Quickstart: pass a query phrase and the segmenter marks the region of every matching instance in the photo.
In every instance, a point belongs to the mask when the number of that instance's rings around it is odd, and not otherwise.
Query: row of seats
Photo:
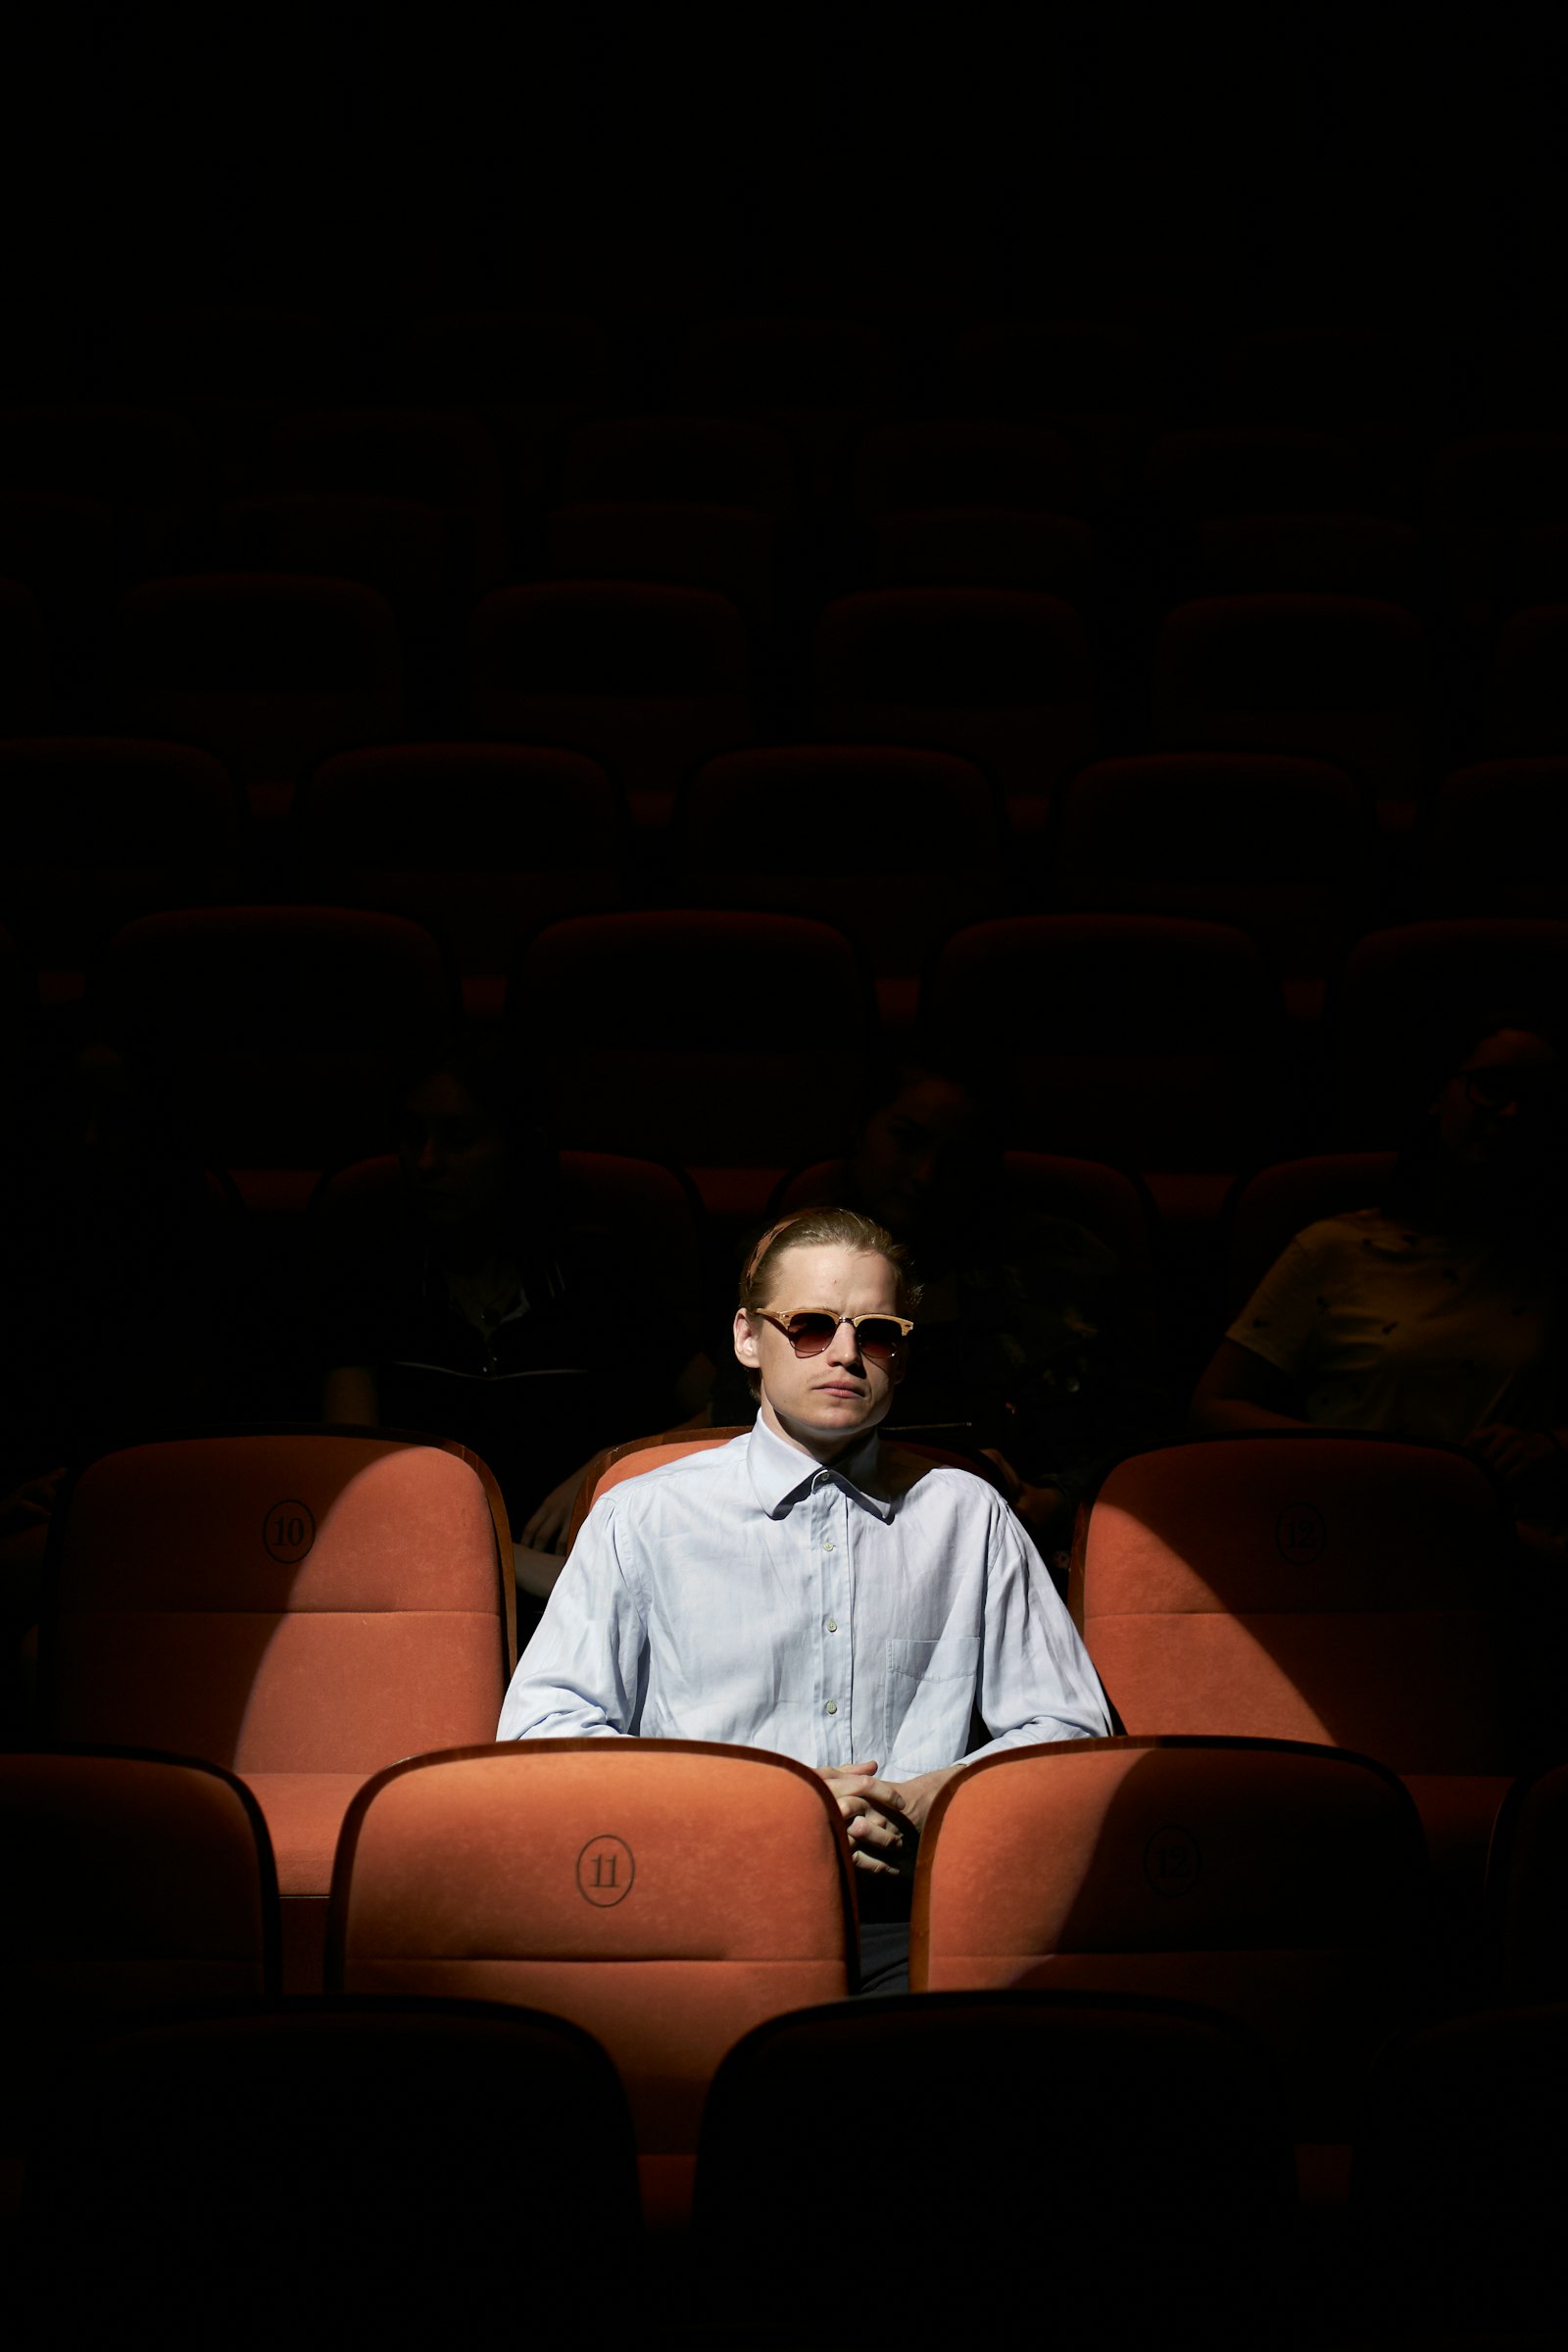
[[[1218,2298],[1204,2340],[1245,2341],[1347,2197],[1358,2233],[1310,2292],[1396,2295],[1407,2325],[1411,2246],[1390,2222],[1462,2170],[1455,2220],[1487,2215],[1527,2256],[1500,2294],[1537,2308],[1552,2268],[1518,2203],[1563,2053],[1562,1886],[1568,1770],[1518,1788],[1493,1872],[1502,2006],[1443,2017],[1427,1951],[1425,1861],[1414,1811],[1393,1774],[1348,1751],[1281,1742],[1109,1740],[1015,1752],[978,1765],[946,1792],[924,1836],[917,1873],[909,1995],[857,2005],[853,1876],[839,1813],[816,1776],[784,1757],[688,1742],[550,1741],[413,1758],[372,1779],[350,1809],[332,1884],[327,2000],[278,2002],[271,1851],[255,1803],[232,1775],[181,1758],[74,1751],[0,1758],[14,1887],[11,2213],[54,2244],[133,2124],[140,2179],[104,2207],[116,2295],[152,2289],[127,2218],[151,2192],[196,2260],[183,2293],[213,2279],[212,2256],[275,2213],[275,2162],[309,2108],[351,2247],[377,2225],[387,2256],[387,2155],[406,2171],[447,2118],[443,2165],[500,2169],[525,2222],[552,2228],[536,2287],[548,2304],[582,2289],[584,2206],[608,2276],[655,2251],[708,2273],[715,2238],[762,2205],[817,2299],[865,2254],[787,2231],[804,2191],[820,2200],[820,2140],[833,2115],[875,2113],[935,2216],[934,2290],[945,2305],[972,2257],[975,2146],[984,2147],[987,2220],[1015,2199],[1068,2226],[1080,2260],[1153,2199],[1172,2241],[1152,2292],[1167,2299],[1176,2277]],[[723,1868],[689,1825],[741,1817],[770,1855],[764,1879]],[[758,2247],[720,2265],[713,2322],[758,2316]],[[1444,2266],[1448,2323],[1479,2281]],[[70,2092],[73,2058],[92,2095],[88,2145]],[[802,2292],[800,2277],[765,2286],[770,2323]],[[220,2213],[197,2186],[220,2147]],[[45,2259],[45,2293],[74,2292]],[[301,2170],[282,2167],[298,2212]]]
[[[335,756],[298,785],[285,843],[249,821],[247,801],[220,760],[190,746],[134,738],[47,736],[0,740],[0,832],[7,858],[0,911],[55,998],[71,995],[108,934],[135,913],[257,897],[402,912],[444,937],[475,1009],[494,1009],[495,984],[531,929],[566,915],[649,903],[697,907],[755,906],[823,918],[847,930],[878,979],[885,1014],[907,1016],[909,984],[946,934],[999,911],[1153,912],[1236,923],[1255,937],[1298,1007],[1312,1004],[1349,940],[1391,915],[1559,914],[1568,904],[1557,858],[1568,810],[1568,760],[1529,759],[1484,762],[1446,776],[1433,795],[1407,875],[1393,876],[1371,811],[1348,772],[1323,760],[1231,752],[1168,753],[1091,762],[1056,787],[1044,830],[1021,830],[978,764],[949,752],[828,743],[734,752],[704,761],[677,791],[660,854],[632,836],[624,798],[602,763],[582,754],[502,743],[406,743]]]
[[[243,1775],[266,1815],[278,1866],[293,1983],[318,1981],[326,1894],[343,1823],[367,1778],[405,1755],[490,1740],[516,1647],[506,1512],[483,1465],[461,1446],[305,1430],[144,1444],[102,1456],[80,1472],[57,1512],[40,1620],[40,1722],[51,1740],[164,1748],[208,1758]],[[1374,1757],[1406,1780],[1444,1884],[1461,1900],[1478,1886],[1492,1821],[1512,1778],[1555,1740],[1561,1724],[1507,1507],[1488,1474],[1455,1448],[1308,1432],[1200,1441],[1132,1456],[1107,1474],[1074,1562],[1070,1602],[1123,1729],[1136,1737],[1231,1735],[1329,1743]],[[662,1457],[624,1448],[587,1475],[588,1494]]]
[[[1011,917],[967,926],[941,944],[917,992],[922,1026],[952,1050],[992,1054],[1009,1073],[1007,1140],[1014,1148],[1098,1159],[1157,1177],[1192,1173],[1218,1198],[1234,1173],[1316,1148],[1386,1148],[1400,1114],[1390,1099],[1390,1073],[1420,1075],[1462,1017],[1498,1007],[1535,1006],[1538,1020],[1557,1019],[1568,994],[1568,923],[1548,919],[1414,923],[1362,938],[1337,974],[1316,1102],[1291,1058],[1281,990],[1254,939],[1232,926],[1147,914]],[[505,1015],[548,1085],[558,1134],[568,1147],[664,1160],[690,1169],[710,1206],[760,1210],[784,1170],[840,1149],[851,1130],[874,1034],[872,989],[850,938],[832,926],[795,915],[692,909],[583,915],[545,926],[524,948],[505,988]],[[87,985],[86,1031],[146,1059],[219,1166],[321,1170],[385,1144],[395,1061],[418,1027],[451,1017],[457,994],[434,936],[406,917],[346,908],[231,906],[143,916],[114,935]],[[25,975],[12,955],[12,1014],[22,1022]]]
[[[1478,685],[1432,641],[1407,606],[1357,594],[1217,595],[1176,605],[1125,662],[1061,595],[1003,585],[901,586],[842,596],[824,606],[779,698],[760,673],[732,581],[688,585],[672,564],[594,563],[591,576],[500,588],[451,615],[450,684],[413,692],[419,651],[379,589],[332,574],[232,570],[145,582],[118,605],[106,646],[52,619],[24,581],[0,580],[0,717],[8,734],[99,726],[191,743],[226,760],[262,813],[278,813],[304,776],[331,753],[431,732],[569,747],[609,765],[641,822],[665,822],[676,787],[704,760],[785,733],[946,751],[981,764],[1024,825],[1037,823],[1049,793],[1098,753],[1168,749],[1292,754],[1346,765],[1392,830],[1407,825],[1417,797],[1460,759],[1561,753],[1568,739],[1561,661],[1568,607],[1535,602],[1499,622]]]

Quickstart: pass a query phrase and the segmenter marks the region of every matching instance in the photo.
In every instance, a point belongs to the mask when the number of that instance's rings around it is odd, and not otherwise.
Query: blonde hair
[[[738,1305],[750,1312],[766,1306],[774,1296],[783,1259],[795,1250],[818,1247],[834,1247],[881,1256],[893,1266],[897,1277],[899,1304],[906,1311],[912,1311],[920,1297],[919,1286],[912,1276],[907,1248],[874,1220],[852,1209],[826,1206],[798,1209],[764,1231],[748,1254],[739,1281]]]

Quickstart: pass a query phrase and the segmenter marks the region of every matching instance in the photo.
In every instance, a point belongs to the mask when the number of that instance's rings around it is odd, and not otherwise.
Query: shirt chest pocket
[[[905,1774],[933,1769],[958,1760],[965,1751],[978,1677],[981,1644],[978,1637],[947,1632],[937,1641],[888,1640],[884,1679],[884,1737],[880,1760],[885,1777],[896,1754],[898,1771]]]

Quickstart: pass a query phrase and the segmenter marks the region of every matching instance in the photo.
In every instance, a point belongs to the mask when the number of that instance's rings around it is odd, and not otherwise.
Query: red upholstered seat
[[[1561,753],[1568,748],[1568,696],[1563,683],[1564,661],[1568,656],[1568,601],[1528,607],[1512,613],[1499,625],[1494,641],[1487,733],[1488,748],[1502,755],[1534,755]]]
[[[133,917],[155,908],[233,897],[238,883],[244,803],[223,766],[209,755],[183,745],[95,736],[15,738],[0,744],[0,821],[7,847],[0,908],[44,975],[46,997],[63,1002],[80,994],[86,970],[110,933]]]
[[[717,2061],[750,2027],[791,2008],[847,1994],[854,1986],[855,1906],[844,1822],[824,1783],[803,1763],[759,1750],[676,1740],[534,1740],[416,1759],[381,1774],[353,1802],[334,1873],[327,1959],[327,1986],[354,1992],[437,1994],[510,2001],[571,2018],[594,2034],[614,2058],[629,2095],[651,2210],[679,2209],[689,2180],[704,2094]],[[735,1854],[734,1829],[744,1822],[745,1855],[766,1857],[761,1869]]]
[[[1422,631],[1407,609],[1363,598],[1282,594],[1205,598],[1177,608],[1162,622],[1156,646],[1153,687],[1153,740],[1162,747],[1287,754],[1321,760],[1348,768],[1377,806],[1387,828],[1408,827],[1430,754],[1428,688]]]
[[[1492,1953],[1501,1996],[1512,2002],[1533,2003],[1568,1999],[1568,1765],[1557,1764],[1514,1785],[1498,1817],[1488,1865],[1488,1903],[1492,1929]]]
[[[350,753],[328,761],[301,788],[296,814],[296,859],[303,895],[329,903],[381,908],[409,916],[440,938],[463,982],[466,1009],[479,1017],[499,1012],[505,972],[525,937],[546,922],[617,905],[622,893],[624,808],[604,769],[580,754],[501,744],[419,742]]]
[[[78,2074],[66,2078],[36,2173],[25,2255],[10,2272],[10,2317],[23,2320],[22,2341],[80,2344],[115,2336],[185,2347],[214,2341],[255,2347],[298,2337],[397,2345],[497,2340],[525,2324],[534,2342],[569,2341],[585,2304],[639,2292],[636,2175],[626,2102],[609,2060],[587,2035],[562,2020],[449,2001],[315,2000],[165,2018],[105,2039]],[[521,2217],[531,2241],[523,2268],[504,2258]]]
[[[1278,1072],[1283,1022],[1282,1003],[1256,943],[1235,928],[1158,915],[1080,915],[1005,918],[972,926],[948,940],[928,974],[921,1010],[939,1034],[955,1042],[985,1046],[1008,1056],[1016,1078],[1008,1124],[1015,1143],[1139,1169],[1144,1175],[1201,1171],[1212,1188],[1223,1173],[1265,1156],[1279,1120]]]
[[[1568,759],[1544,757],[1487,761],[1454,772],[1445,779],[1434,800],[1419,883],[1421,910],[1433,916],[1563,916],[1568,906]]]
[[[818,917],[849,934],[875,976],[884,1019],[911,1021],[920,973],[931,951],[948,932],[994,909],[1002,895],[1007,858],[1004,822],[996,789],[971,762],[943,754],[889,747],[808,745],[734,753],[704,764],[680,798],[672,846],[679,890],[695,906],[766,908]]]
[[[273,819],[286,811],[299,781],[337,750],[395,738],[404,731],[402,662],[393,608],[373,590],[343,579],[269,573],[224,573],[156,579],[132,591],[121,608],[118,623],[119,707],[125,731],[174,738],[210,751],[245,787],[257,815]]]
[[[1478,1888],[1492,1818],[1529,1741],[1514,1651],[1517,1595],[1512,1519],[1488,1474],[1455,1448],[1380,1437],[1301,1430],[1210,1438],[1141,1453],[1114,1467],[1099,1491],[1072,1573],[1073,1607],[1108,1695],[1127,1733],[1292,1739],[1352,1748],[1398,1771],[1421,1808],[1437,1867],[1451,1884]]]
[[[490,737],[571,749],[602,762],[625,794],[634,818],[653,825],[666,821],[677,786],[701,760],[752,739],[748,651],[741,617],[726,598],[706,590],[612,580],[561,582],[503,589],[481,601],[471,619],[469,643],[468,714],[471,731]]]
[[[1088,639],[1077,612],[1055,598],[999,589],[912,588],[872,591],[843,598],[827,606],[819,620],[814,651],[813,722],[824,738],[903,745],[955,754],[982,767],[1006,797],[1016,824],[1040,825],[1051,790],[1088,757],[1094,743],[1096,693]]]
[[[1059,795],[1056,862],[1060,902],[1072,908],[1187,916],[1236,925],[1258,940],[1299,1012],[1316,1015],[1328,974],[1370,911],[1379,856],[1371,804],[1343,770],[1318,760],[1215,753],[1152,755],[1100,762],[1080,771]]]
[[[1428,1862],[1417,1809],[1394,1772],[1345,1750],[1259,1740],[1118,1739],[1011,1751],[982,1759],[941,1792],[920,1841],[911,1941],[910,1989],[935,1991],[1011,1985],[1159,1994],[1201,2002],[1242,2022],[1270,2047],[1289,2094],[1294,2128],[1301,2139],[1348,2139],[1350,2099],[1363,2068],[1388,2033],[1421,2015],[1426,1998]]]
[[[601,418],[577,426],[562,455],[561,496],[565,507],[631,506],[718,508],[780,518],[792,512],[798,497],[795,462],[787,437],[755,418],[668,415]]]
[[[501,463],[493,438],[482,417],[465,411],[379,407],[361,409],[321,409],[286,416],[275,428],[266,464],[266,487],[274,491],[356,498],[376,497],[413,501],[461,515],[467,528],[477,581],[487,587],[506,574],[506,539]]]
[[[149,1444],[101,1457],[77,1478],[67,1500],[43,1638],[50,1730],[60,1740],[154,1744],[220,1762],[245,1779],[266,1814],[278,1866],[290,1981],[308,1986],[319,1940],[337,1829],[355,1789],[397,1756],[492,1736],[512,1663],[512,1585],[504,1510],[477,1459],[457,1446],[305,1430]]]
[[[276,1991],[278,1980],[278,1898],[271,1850],[259,1806],[244,1785],[216,1764],[147,1753],[70,1750],[0,1755],[0,1847],[5,1857],[7,1932],[0,1957],[5,2123],[0,2135],[0,2212],[14,2208],[26,2150],[59,2089],[59,2076],[70,2052],[120,2015],[177,2000],[256,1996]]]
[[[233,1170],[245,1190],[245,1171],[318,1171],[364,1151],[383,1137],[399,1060],[419,1029],[437,1024],[451,1008],[448,982],[438,945],[429,933],[401,916],[336,907],[269,906],[195,909],[144,916],[118,931],[88,978],[88,1004],[113,1042],[146,1059],[163,1077],[213,1163]]]
[[[846,936],[817,921],[775,913],[661,910],[582,917],[553,925],[533,938],[508,984],[507,1017],[550,1071],[557,1130],[571,1148],[664,1159],[689,1169],[710,1208],[759,1215],[778,1175],[807,1148],[831,1149],[852,1119],[869,1024],[870,990]]]
[[[784,2017],[752,2033],[719,2068],[705,2116],[693,2218],[693,2264],[703,2320],[722,2336],[725,2314],[761,2304],[780,2343],[808,2344],[824,2311],[853,2309],[867,2290],[867,2265],[897,2264],[907,2282],[886,2288],[909,2299],[900,2340],[931,2347],[974,2341],[977,2320],[1001,2298],[1003,2333],[1027,2341],[1055,2336],[1124,2348],[1194,2339],[1233,2352],[1291,2341],[1286,2261],[1293,2216],[1292,2151],[1281,2101],[1263,2054],[1234,2027],[1184,2004],[1024,1992],[887,1996]],[[840,2119],[870,2117],[887,2157],[883,2195],[866,2211],[852,2181],[850,2209],[840,2212],[837,2170],[822,2180],[823,2144]],[[760,2292],[754,2235],[760,2214],[791,2248]]]

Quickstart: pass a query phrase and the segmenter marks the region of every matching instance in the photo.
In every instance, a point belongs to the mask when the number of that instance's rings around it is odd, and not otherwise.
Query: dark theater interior
[[[17,2349],[634,2339],[667,2352],[1085,2342],[1274,2352],[1516,2352],[1568,2334],[1568,348],[1564,27],[1546,14],[1098,9],[448,7],[41,9],[7,24],[0,420],[0,1804],[4,1857],[0,2325]],[[625,1536],[766,1442],[856,1536],[817,1543],[783,1637],[742,1536],[703,1636],[778,1698],[792,1641],[849,1677],[775,1743],[686,1667],[676,1537],[648,1588]],[[909,1612],[872,1642],[871,1540],[952,1493],[1019,1563],[1021,1634],[989,1550],[973,1639]],[[609,1643],[601,1559],[644,1643],[620,1715],[514,1716],[528,1662]],[[1095,1723],[1000,1711],[996,1657],[1042,1654],[1040,1624],[1103,1693]],[[868,1755],[923,1795],[885,1870],[841,1778]],[[803,1444],[776,1399],[833,1362],[856,1445]],[[885,1290],[789,1298],[753,1275],[839,1252]],[[914,1761],[913,1710],[962,1671],[969,1740]]]

